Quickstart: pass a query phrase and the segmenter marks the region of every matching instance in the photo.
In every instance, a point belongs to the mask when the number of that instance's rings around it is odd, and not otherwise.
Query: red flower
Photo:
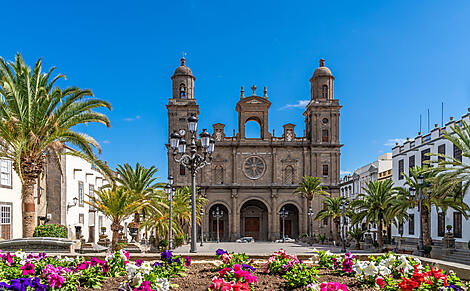
[[[379,277],[376,278],[376,283],[380,288],[384,288],[386,284],[386,283],[383,278]]]

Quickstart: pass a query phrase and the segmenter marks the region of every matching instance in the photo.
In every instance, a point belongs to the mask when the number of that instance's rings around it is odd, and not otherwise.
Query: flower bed
[[[35,290],[39,291],[54,290],[76,290],[86,288],[100,289],[106,279],[127,276],[127,278],[118,289],[137,291],[168,290],[172,286],[169,280],[179,276],[183,276],[186,269],[190,264],[190,260],[172,256],[171,252],[162,252],[162,262],[157,262],[152,265],[138,260],[134,263],[129,263],[129,253],[125,251],[116,252],[109,255],[104,260],[100,260],[95,257],[88,261],[81,257],[74,258],[62,257],[48,257],[45,253],[35,254],[27,254],[20,251],[13,253],[0,251],[0,290],[13,290],[24,291]]]

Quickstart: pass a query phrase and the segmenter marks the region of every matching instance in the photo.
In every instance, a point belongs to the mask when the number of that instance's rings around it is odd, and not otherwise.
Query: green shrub
[[[168,247],[169,243],[168,240],[163,240],[159,241],[158,245],[160,248],[164,248]]]
[[[287,279],[287,283],[288,289],[292,289],[302,287],[307,285],[311,283],[317,283],[317,280],[319,271],[314,268],[309,268],[303,264],[297,264],[292,267],[286,274],[281,277]]]
[[[423,247],[423,251],[425,255],[429,255],[430,254],[432,250],[432,246],[430,245],[424,245]]]
[[[321,244],[324,244],[325,238],[326,240],[326,235],[324,234],[319,234],[318,239],[320,240]]]
[[[178,247],[183,245],[184,241],[184,236],[177,236],[174,238],[174,242],[175,246],[173,247]]]
[[[67,238],[68,236],[68,232],[66,226],[59,224],[46,224],[44,225],[40,225],[35,228],[33,235],[33,237],[48,237]]]

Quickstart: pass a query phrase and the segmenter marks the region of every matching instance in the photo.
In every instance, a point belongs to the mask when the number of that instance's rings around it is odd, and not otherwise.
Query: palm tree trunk
[[[335,226],[336,230],[336,236],[335,240],[338,245],[341,243],[341,239],[339,238],[341,238],[340,227],[340,220],[339,218],[335,218],[334,221]]]
[[[431,222],[429,219],[430,215],[430,211],[427,206],[423,205],[422,204],[421,215],[421,223],[423,230],[423,244],[426,245],[431,245],[432,241],[430,233],[430,226]]]
[[[377,223],[377,238],[378,248],[381,249],[383,245],[383,226],[382,224],[383,222],[380,218],[379,221]]]
[[[356,239],[356,249],[359,250],[360,250],[360,239]]]
[[[35,182],[35,178],[27,177],[23,177],[22,192],[22,209],[23,223],[22,227],[23,231],[23,237],[32,237],[33,235],[36,224],[35,217],[34,189]]]
[[[116,248],[118,240],[118,235],[120,227],[120,223],[116,222],[118,221],[113,221],[112,226],[111,224],[111,229],[113,233],[112,237],[111,248],[113,252],[116,251]]]

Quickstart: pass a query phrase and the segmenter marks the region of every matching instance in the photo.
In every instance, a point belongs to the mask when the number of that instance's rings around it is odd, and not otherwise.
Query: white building
[[[35,197],[37,220],[38,225],[48,219],[47,223],[59,223],[67,226],[69,231],[69,238],[76,239],[76,226],[80,226],[82,233],[87,241],[97,242],[101,226],[108,228],[106,232],[109,237],[112,233],[110,227],[111,222],[100,213],[91,208],[83,201],[90,201],[86,195],[100,188],[107,182],[101,173],[92,167],[91,163],[74,156],[65,155],[61,156],[62,175],[55,162],[47,161],[44,176],[35,187]],[[22,238],[21,180],[12,167],[12,161],[0,160],[0,239]],[[77,204],[74,203],[74,198],[77,198]]]
[[[373,181],[382,180],[389,176],[388,173],[391,173],[392,167],[392,153],[386,153],[380,156],[379,156],[377,160],[373,162],[361,167],[354,171],[352,175],[348,175],[343,177],[340,182],[340,195],[349,199],[355,199],[359,193],[364,193],[363,189],[369,181]]]
[[[441,129],[450,132],[452,131],[450,127],[456,125],[460,125],[463,119],[468,123],[470,122],[470,110],[458,120],[452,119],[441,128],[436,124],[429,134],[423,135],[419,134],[413,139],[408,139],[401,145],[396,145],[393,149],[393,181],[395,186],[402,186],[406,183],[403,174],[409,175],[409,169],[415,165],[422,166],[424,161],[429,160],[437,160],[438,156],[427,156],[428,153],[440,153],[461,160],[466,164],[470,163],[469,159],[462,156],[461,150],[444,137],[441,132]],[[439,214],[434,207],[431,210],[431,236],[433,240],[441,240],[446,232],[446,225],[452,225],[454,235],[457,245],[467,244],[470,239],[470,221],[464,219],[462,215],[452,209],[448,209],[446,214],[439,212]],[[418,239],[420,231],[419,213],[416,208],[408,211],[411,217],[410,221],[403,224],[403,237],[413,239]],[[463,201],[470,205],[470,195],[467,194]],[[393,229],[393,236],[400,236],[398,230],[395,226]]]
[[[9,239],[22,237],[22,222],[21,191],[21,182],[19,177],[13,170],[11,161],[0,159],[0,239]]]

